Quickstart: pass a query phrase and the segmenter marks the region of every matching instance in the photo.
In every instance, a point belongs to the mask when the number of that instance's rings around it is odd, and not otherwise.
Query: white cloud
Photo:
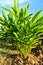
[[[0,0],[0,5],[4,6],[2,5],[9,5],[7,6],[12,5],[13,1],[14,0]]]
[[[20,0],[20,3],[26,2],[30,0]]]
[[[12,5],[13,5],[13,0],[0,0],[0,5],[4,6],[2,5],[9,5],[7,6]],[[22,3],[26,2],[30,0],[20,0],[20,4],[24,4]]]

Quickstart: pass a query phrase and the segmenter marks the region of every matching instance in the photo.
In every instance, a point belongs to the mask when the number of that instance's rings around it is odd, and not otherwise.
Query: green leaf
[[[1,7],[6,10],[13,15],[14,15],[14,12],[8,8],[4,6]]]
[[[30,5],[28,4],[25,9],[25,16],[28,16],[28,10]]]
[[[18,36],[16,32],[13,32],[13,33],[16,37],[18,40]]]
[[[33,26],[34,22],[35,24],[37,20],[41,18],[41,14],[42,10],[39,10],[34,16],[31,21]]]
[[[4,21],[5,19],[4,18],[0,16],[0,21]]]
[[[5,12],[3,11],[2,10],[2,14],[5,19],[7,19],[6,16]]]
[[[19,19],[22,19],[23,15],[23,9],[21,8],[19,12]]]

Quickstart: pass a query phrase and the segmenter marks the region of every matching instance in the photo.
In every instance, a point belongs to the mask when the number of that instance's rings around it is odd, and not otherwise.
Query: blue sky
[[[41,9],[42,11],[43,9],[43,0],[20,0],[20,3],[21,7],[25,7],[29,2],[30,4],[29,14],[30,13],[34,13]],[[3,10],[1,7],[2,6],[7,6],[8,7],[13,6],[13,0],[0,0],[0,13],[0,15],[2,10]],[[5,11],[6,10],[4,10],[4,11]]]

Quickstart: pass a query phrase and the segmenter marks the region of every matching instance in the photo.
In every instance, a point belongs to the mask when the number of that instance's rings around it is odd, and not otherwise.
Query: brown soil
[[[10,55],[12,54],[5,55],[7,56],[2,58],[5,58],[3,59],[3,63],[0,65],[43,65],[43,52],[41,48],[40,49],[38,45],[37,48],[33,49],[32,48],[32,52],[29,57],[29,58],[26,59],[22,58],[21,57],[21,56],[16,55],[18,54],[12,55],[14,54]]]

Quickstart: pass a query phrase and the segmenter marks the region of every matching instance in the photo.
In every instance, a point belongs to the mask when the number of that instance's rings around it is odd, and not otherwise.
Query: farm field
[[[0,48],[0,65],[35,65],[33,64],[38,65],[43,65],[43,51],[39,48],[40,49],[37,48],[32,50],[32,52],[28,59],[20,58],[22,57],[18,55],[16,51],[12,50],[13,51],[9,50],[5,50],[4,48],[4,50]]]

